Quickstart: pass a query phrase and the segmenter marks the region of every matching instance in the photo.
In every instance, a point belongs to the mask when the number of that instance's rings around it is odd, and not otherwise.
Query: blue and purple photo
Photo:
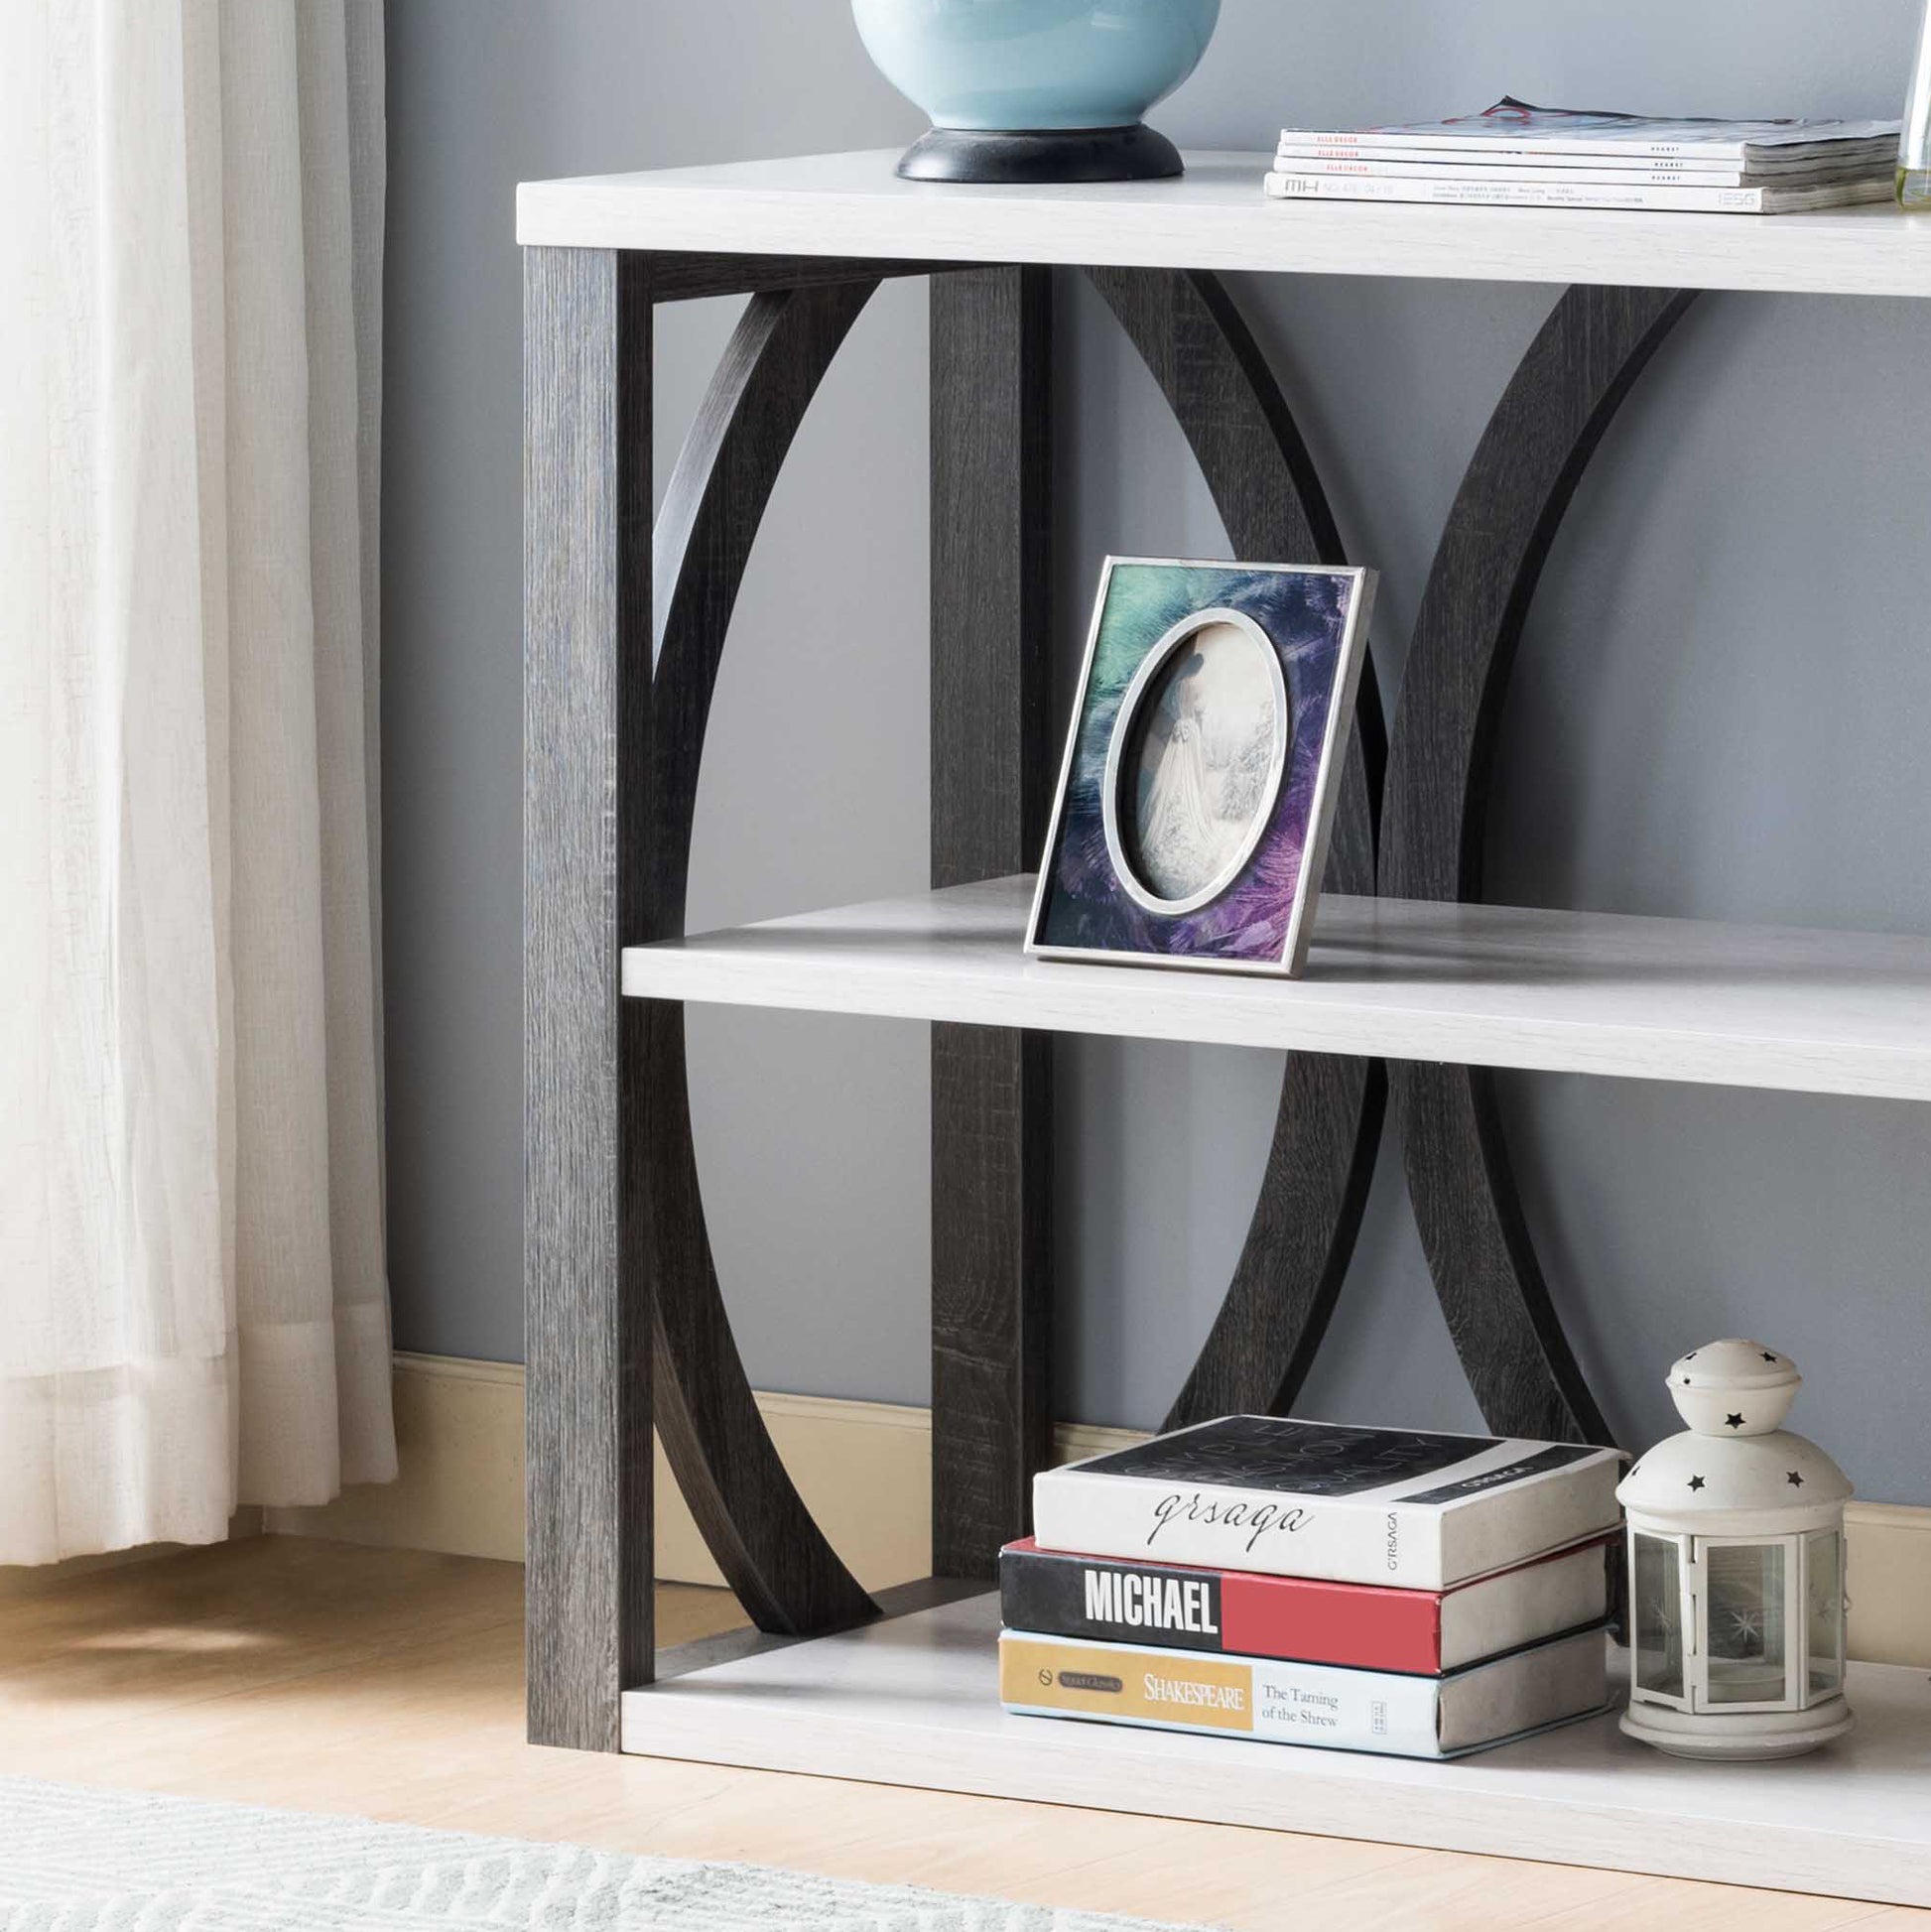
[[[1027,943],[1033,953],[1292,973],[1303,958],[1358,675],[1374,577],[1357,570],[1111,559],[1102,574],[1087,664]]]

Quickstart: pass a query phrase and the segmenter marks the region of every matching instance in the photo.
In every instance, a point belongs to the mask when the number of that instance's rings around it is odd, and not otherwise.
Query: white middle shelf
[[[785,918],[624,952],[623,991],[630,995],[717,1003],[1848,1095],[1931,1100],[1931,939],[1586,913],[1334,896],[1321,900],[1307,975],[1298,980],[1029,960],[1021,949],[1033,881],[1019,877]]]

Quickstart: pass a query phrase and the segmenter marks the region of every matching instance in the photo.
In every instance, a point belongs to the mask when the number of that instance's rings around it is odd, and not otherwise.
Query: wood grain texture
[[[649,743],[643,771],[643,889],[628,929],[648,938],[674,937],[684,929],[691,837],[706,729],[730,618],[754,538],[792,441],[822,379],[877,283],[864,280],[753,296],[720,360],[671,478],[655,535],[656,658]],[[637,1001],[627,1021],[640,1037],[646,1113],[638,1157],[654,1282],[657,1425],[682,1491],[722,1573],[761,1629],[795,1633],[836,1627],[872,1614],[872,1604],[820,1532],[777,1456],[745,1376],[722,1300],[708,1237],[691,1126],[682,1007]]]
[[[1479,899],[1495,736],[1526,612],[1575,488],[1622,399],[1694,297],[1671,289],[1578,289],[1560,299],[1498,403],[1462,483],[1431,570],[1406,666],[1390,757],[1380,866],[1383,891],[1410,899]],[[1610,1434],[1568,1344],[1524,1221],[1500,1126],[1492,1077],[1480,1068],[1408,1063],[1391,1068],[1411,1196],[1435,1284],[1466,1372],[1490,1428],[1513,1435],[1608,1442]]]
[[[924,261],[877,261],[807,254],[733,254],[673,252],[656,254],[653,266],[654,301],[662,302],[776,292],[801,288],[853,283],[875,286],[879,279],[937,275],[948,272],[949,263]]]
[[[602,252],[539,249],[524,253],[525,317],[525,1247],[529,1484],[528,1724],[532,1740],[605,1750],[617,1747],[619,1692],[648,1679],[652,1652],[650,1301],[637,1145],[646,1109],[644,1041],[635,1005],[619,1000],[620,944],[649,930],[634,918],[645,893],[643,801],[637,781],[650,734],[651,301],[646,261]]]
[[[1165,1423],[1172,1429],[1231,1412],[1286,1413],[1312,1365],[1352,1253],[1381,1137],[1386,1097],[1386,1074],[1378,1060],[1296,1055],[1287,1062],[1269,1153],[1254,1214],[1222,1308]],[[1088,275],[1148,366],[1198,460],[1237,560],[1341,566],[1349,562],[1306,444],[1261,350],[1219,278],[1206,273],[1090,269]],[[1381,705],[1370,660],[1364,663],[1324,887],[1354,895],[1374,892],[1375,815],[1386,749]]]
[[[937,887],[1003,874],[1033,862],[1045,834],[1050,780],[1048,629],[1051,292],[1047,270],[987,269],[931,283],[931,877]],[[1042,1035],[937,1026],[932,1037],[932,1245],[933,1569],[941,1577],[991,1577],[999,1546],[1027,1530],[1030,1476],[1049,1461],[1051,1440],[1051,1047]]]
[[[1931,219],[1881,205],[1765,218],[1685,213],[1396,204],[1273,202],[1260,190],[1268,154],[1188,151],[1184,179],[1159,185],[1115,184],[940,191],[895,179],[896,150],[808,156],[520,185],[517,193],[517,239],[526,244],[708,250],[992,263],[1055,263],[1252,272],[1931,297]]]

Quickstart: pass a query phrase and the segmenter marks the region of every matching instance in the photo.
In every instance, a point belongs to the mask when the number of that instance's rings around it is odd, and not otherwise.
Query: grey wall
[[[399,1346],[511,1359],[519,1355],[519,302],[510,195],[517,179],[905,142],[922,123],[866,66],[840,0],[389,0],[391,155],[388,298],[384,732],[392,1270]],[[1904,303],[1716,297],[1702,303],[1648,373],[1586,484],[1535,606],[1504,733],[1491,893],[1526,904],[1931,931],[1931,652],[1927,645],[1931,315]],[[1537,1239],[1584,1362],[1632,1445],[1671,1427],[1659,1371],[1680,1349],[1739,1331],[1797,1354],[1811,1376],[1796,1422],[1839,1454],[1866,1495],[1931,1501],[1921,1391],[1931,1356],[1931,1109],[1553,1077],[1511,1077],[1504,1099]],[[692,913],[705,926],[925,884],[924,296],[902,284],[876,302],[809,419],[753,563],[723,672],[700,801]],[[1202,70],[1154,119],[1184,143],[1261,148],[1284,119],[1349,122],[1463,108],[1498,94],[1685,112],[1896,112],[1916,0],[1698,0],[1553,8],[1543,0],[1231,0]],[[692,1057],[699,1148],[721,1273],[752,1377],[763,1387],[924,1401],[927,1156],[923,1028],[780,1016],[696,1014]],[[1063,1414],[1123,1425],[1154,1422],[1210,1321],[1246,1225],[1279,1081],[1267,1055],[1062,1042]],[[1339,281],[1238,287],[1311,438],[1356,555],[1384,571],[1376,662],[1391,693],[1437,530],[1485,414],[1552,298],[1549,290]],[[1224,537],[1148,381],[1081,289],[1063,292],[1060,629],[1071,653],[1103,552],[1225,555]],[[1433,1300],[1392,1149],[1306,1412],[1448,1427],[1479,1425]],[[660,325],[660,470],[667,468],[732,311],[711,303],[667,311]]]

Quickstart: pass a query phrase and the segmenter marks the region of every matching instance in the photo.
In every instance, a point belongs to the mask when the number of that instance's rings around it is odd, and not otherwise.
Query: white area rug
[[[344,1819],[0,1778],[0,1929],[17,1932],[337,1932],[337,1928],[486,1927],[604,1932],[1164,1932],[1149,1922],[830,1879],[758,1867],[643,1858]]]

